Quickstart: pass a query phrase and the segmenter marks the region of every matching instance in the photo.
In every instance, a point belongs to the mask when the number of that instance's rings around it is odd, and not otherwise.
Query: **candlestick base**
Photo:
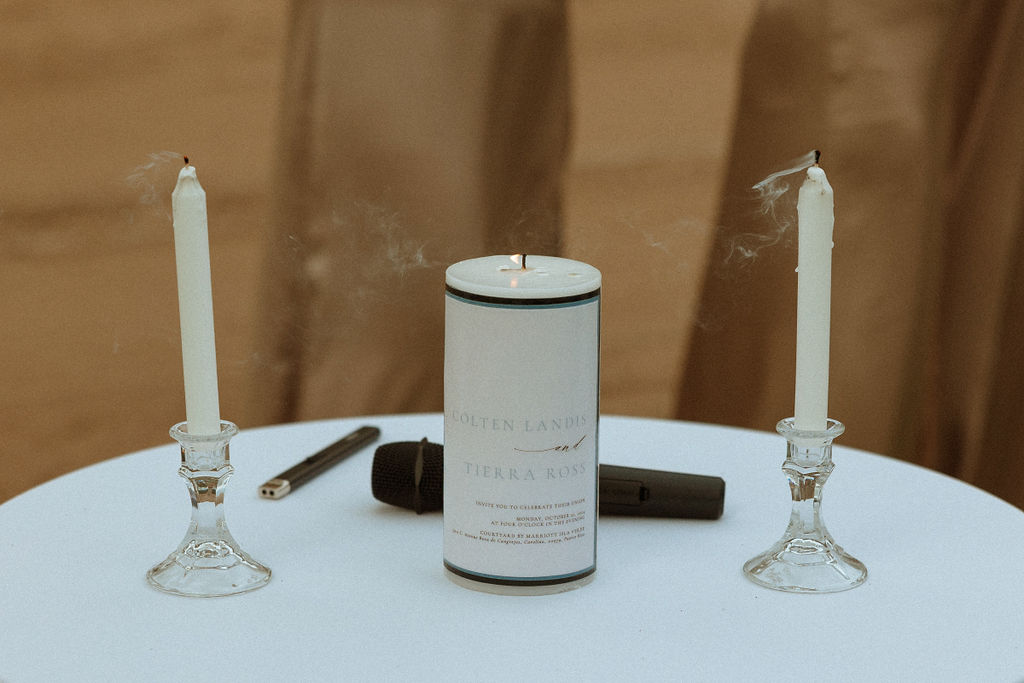
[[[787,439],[787,456],[782,468],[789,480],[793,503],[789,524],[782,538],[769,549],[744,564],[743,571],[754,582],[765,587],[785,592],[818,593],[838,592],[858,586],[866,580],[867,570],[861,562],[844,551],[830,535],[821,517],[820,508],[823,487],[834,466],[831,459],[831,442],[845,430],[844,424],[830,418],[824,431],[796,430],[793,417],[777,423],[777,431]]]
[[[212,597],[236,594],[260,588],[269,581],[272,572],[244,552],[228,530],[224,516],[223,499],[226,481],[234,471],[229,462],[228,443],[239,430],[232,422],[222,421],[220,434],[189,435],[186,422],[174,425],[169,432],[181,445],[182,462],[179,473],[188,484],[192,507],[192,519],[184,538],[176,550],[147,573],[147,581],[160,591],[192,597]]]

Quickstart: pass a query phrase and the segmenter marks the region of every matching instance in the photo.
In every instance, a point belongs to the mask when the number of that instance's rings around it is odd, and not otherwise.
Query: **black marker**
[[[364,426],[347,435],[261,485],[258,491],[261,497],[272,499],[282,498],[301,485],[379,438],[380,429],[370,426]]]

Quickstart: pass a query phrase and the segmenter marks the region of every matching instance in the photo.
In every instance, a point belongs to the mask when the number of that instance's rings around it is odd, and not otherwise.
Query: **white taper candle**
[[[220,432],[220,420],[209,247],[206,202],[206,195],[197,178],[195,168],[187,164],[186,158],[186,165],[179,173],[177,183],[172,195],[172,204],[186,407],[186,416],[189,434],[214,434]]]
[[[816,165],[807,170],[807,176],[799,191],[798,206],[798,280],[795,409],[795,428],[805,430],[825,430],[828,408],[831,277],[832,242],[834,219],[833,191],[823,170]]]

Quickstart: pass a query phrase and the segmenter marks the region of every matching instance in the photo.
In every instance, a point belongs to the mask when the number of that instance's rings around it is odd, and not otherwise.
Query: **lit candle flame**
[[[511,256],[510,255],[510,260],[518,266],[522,270],[526,270],[526,254],[516,254]]]

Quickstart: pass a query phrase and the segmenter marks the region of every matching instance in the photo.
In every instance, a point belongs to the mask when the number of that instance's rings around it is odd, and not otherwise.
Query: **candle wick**
[[[524,253],[522,256],[521,266],[521,270],[525,271],[527,269],[526,262],[527,255]]]
[[[186,166],[189,165],[189,158],[186,154],[184,157],[184,162]]]
[[[814,163],[816,166],[819,162],[821,157],[821,151],[816,149],[815,151],[814,149],[814,156],[815,160]]]

